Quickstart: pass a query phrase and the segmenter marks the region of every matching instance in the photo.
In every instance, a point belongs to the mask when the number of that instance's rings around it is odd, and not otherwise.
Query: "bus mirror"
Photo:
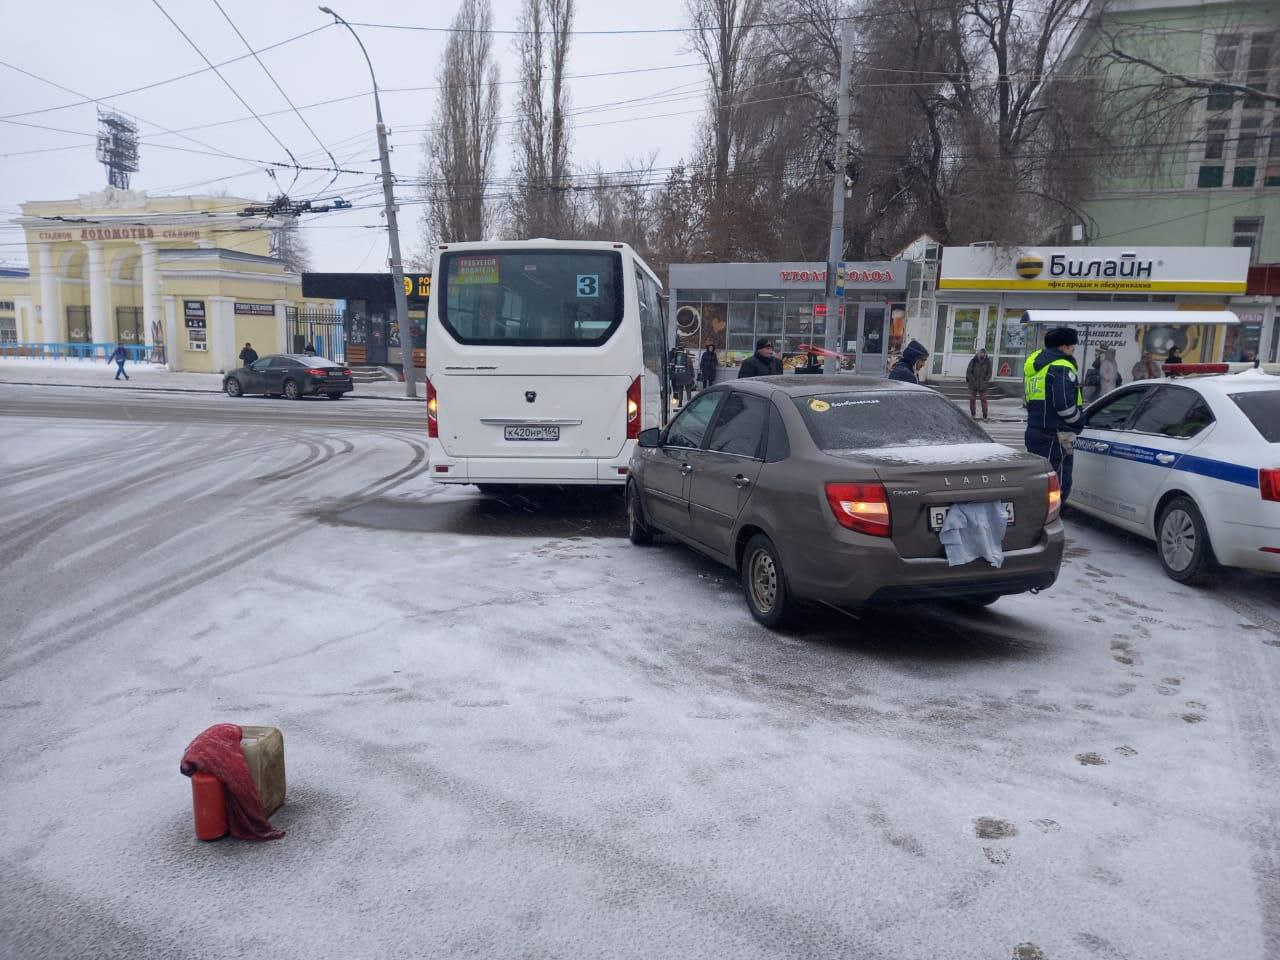
[[[637,439],[638,445],[643,448],[656,448],[661,446],[661,430],[658,428],[648,428],[640,432]]]

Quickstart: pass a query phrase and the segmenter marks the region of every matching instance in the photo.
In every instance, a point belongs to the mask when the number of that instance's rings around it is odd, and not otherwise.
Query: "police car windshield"
[[[794,400],[816,445],[824,451],[844,451],[975,443],[990,443],[990,437],[950,402],[933,393],[899,392],[878,392],[835,393],[801,397]]]
[[[1267,443],[1280,443],[1280,390],[1266,390],[1231,394],[1231,398],[1246,416],[1252,425]]]

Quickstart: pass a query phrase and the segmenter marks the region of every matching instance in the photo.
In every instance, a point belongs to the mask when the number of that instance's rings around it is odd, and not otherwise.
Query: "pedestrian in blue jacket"
[[[117,346],[113,353],[109,356],[108,363],[114,361],[117,366],[117,371],[114,379],[117,380],[122,376],[127,380],[131,379],[125,371],[125,364],[128,357],[128,353],[122,344]]]

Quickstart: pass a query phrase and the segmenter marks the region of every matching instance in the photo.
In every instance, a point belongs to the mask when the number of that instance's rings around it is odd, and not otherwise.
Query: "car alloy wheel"
[[[284,384],[284,396],[290,400],[299,400],[301,397],[301,392],[296,382],[292,380],[287,380]]]
[[[238,380],[231,378],[225,382],[224,387],[226,394],[230,397],[239,397],[243,395],[243,390]]]
[[[1203,573],[1207,567],[1211,552],[1205,525],[1198,509],[1188,498],[1178,497],[1169,503],[1160,517],[1157,530],[1159,557],[1167,575],[1176,581],[1185,583],[1193,581]]]

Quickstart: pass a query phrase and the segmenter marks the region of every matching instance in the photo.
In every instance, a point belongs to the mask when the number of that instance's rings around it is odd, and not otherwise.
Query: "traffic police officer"
[[[1045,457],[1059,476],[1063,504],[1067,501],[1071,486],[1074,438],[1084,427],[1083,403],[1076,363],[1073,356],[1078,337],[1074,328],[1058,327],[1047,331],[1044,337],[1045,348],[1034,352],[1026,360],[1024,366],[1024,394],[1027,410],[1025,444],[1028,451]]]

